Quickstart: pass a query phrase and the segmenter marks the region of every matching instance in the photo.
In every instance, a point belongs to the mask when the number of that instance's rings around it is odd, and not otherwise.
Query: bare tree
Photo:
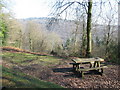
[[[84,58],[86,54],[86,30],[85,19],[83,15],[82,19],[83,18],[82,31],[82,39],[81,52],[81,53]]]
[[[115,23],[115,19],[113,18],[115,18],[115,14],[114,13],[108,16],[106,16],[107,18],[106,19],[107,25],[105,31],[106,31],[105,36],[105,51],[106,59],[109,55],[107,54],[109,54],[109,50],[110,42],[111,44],[115,37],[116,36],[114,36],[116,32],[116,26],[112,23]]]
[[[89,0],[88,4],[88,8],[87,19],[87,46],[86,53],[86,57],[91,57],[91,45],[92,47],[91,43],[91,39],[92,41],[91,36],[91,30],[92,16],[92,0]]]
[[[64,11],[68,11],[66,10],[71,7],[73,5],[79,4],[78,5],[80,6],[77,6],[81,8],[81,6],[83,10],[86,11],[87,17],[87,46],[86,53],[86,57],[90,57],[91,55],[91,45],[92,47],[91,42],[91,30],[92,16],[92,0],[89,0],[88,3],[83,1],[82,2],[78,1],[72,1],[74,2],[67,1],[69,2],[64,2],[64,0],[60,1],[62,0],[58,0],[55,5],[56,9],[55,12],[57,12],[57,16],[59,17]]]

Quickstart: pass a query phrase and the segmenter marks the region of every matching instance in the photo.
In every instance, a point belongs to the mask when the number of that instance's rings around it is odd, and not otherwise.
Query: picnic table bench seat
[[[84,72],[87,71],[95,70],[99,72],[97,73],[101,73],[99,74],[103,75],[103,68],[109,68],[106,66],[101,66],[99,67],[86,68],[82,68],[84,67],[78,69],[77,72],[80,72],[82,78],[83,76],[84,78]],[[101,71],[102,72],[99,71],[100,69]]]
[[[107,67],[104,62],[104,59],[100,58],[79,58],[75,59],[72,59],[73,63],[69,63],[73,65],[73,71],[77,72],[81,74],[81,78],[82,77],[84,76],[84,72],[87,71],[96,71],[100,73],[102,76],[103,72],[103,69],[106,68],[107,68]],[[86,68],[84,67],[79,67],[83,64],[89,64],[90,66]]]
[[[98,67],[86,68],[79,68],[78,71],[85,71],[96,70],[100,69],[107,68],[107,66],[100,66],[102,67]]]

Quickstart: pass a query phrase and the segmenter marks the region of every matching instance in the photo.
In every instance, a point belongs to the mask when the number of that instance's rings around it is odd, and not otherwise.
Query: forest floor
[[[16,65],[18,61],[15,63],[13,63],[14,59],[13,61],[8,63],[8,59],[13,56],[12,55],[8,58],[7,59],[4,55],[3,65],[11,68],[11,64],[14,64],[14,65],[12,65],[12,69],[25,73],[31,76],[36,77],[42,80],[52,82],[62,86],[66,88],[107,88],[120,89],[120,83],[119,74],[119,70],[120,66],[118,65],[108,63],[108,68],[104,69],[104,73],[103,76],[96,74],[85,74],[85,77],[83,78],[81,78],[72,71],[72,65],[68,64],[73,61],[68,59],[58,58],[56,59],[59,60],[59,63],[55,61],[53,61],[57,63],[55,64],[51,62],[48,64],[43,63],[43,60],[42,63],[44,64],[35,63],[33,63],[29,64],[31,61],[32,60],[28,61],[28,59],[27,59],[21,62],[26,63],[27,63],[27,65],[25,64],[20,64]],[[54,56],[50,58],[52,60]],[[39,58],[38,56],[37,59]],[[44,59],[45,60],[46,56]],[[32,58],[35,59],[37,58]]]
[[[111,65],[107,66],[110,68],[106,68],[104,71],[104,72],[103,76],[96,74],[86,74],[84,78],[81,78],[74,73],[73,74],[72,67],[67,60],[66,63],[62,65],[59,65],[53,68],[49,68],[44,66],[43,67],[39,65],[36,64],[31,66],[23,67],[19,68],[19,70],[30,75],[40,78],[41,80],[50,81],[48,82],[53,82],[67,88],[115,88],[113,89],[119,88],[120,90],[120,83],[118,74],[118,70],[119,66],[117,65]]]

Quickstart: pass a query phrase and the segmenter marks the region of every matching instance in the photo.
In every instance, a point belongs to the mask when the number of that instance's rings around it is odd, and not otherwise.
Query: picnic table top
[[[93,62],[97,61],[102,62],[105,60],[101,58],[96,57],[98,58],[73,58],[72,61],[76,63],[82,63],[89,62]]]

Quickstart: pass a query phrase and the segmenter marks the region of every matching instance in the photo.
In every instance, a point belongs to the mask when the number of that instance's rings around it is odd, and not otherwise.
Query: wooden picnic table
[[[104,62],[104,59],[98,57],[96,58],[75,58],[71,60],[75,63],[70,63],[73,64],[73,70],[81,73],[83,78],[83,72],[86,71],[95,70],[99,71],[101,68],[101,75],[103,72],[103,68],[106,68],[108,66],[103,66],[102,67],[101,62]],[[80,68],[81,64],[89,64],[91,65],[87,68],[81,67]]]
[[[105,60],[101,58],[75,58],[77,59],[72,59],[73,62],[78,63],[91,62],[96,62],[94,61],[102,62]]]

